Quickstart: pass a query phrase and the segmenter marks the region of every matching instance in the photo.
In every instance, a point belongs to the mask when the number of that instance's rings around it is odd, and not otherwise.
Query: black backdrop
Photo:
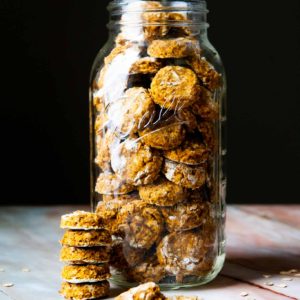
[[[88,121],[88,85],[89,71],[94,57],[107,38],[106,24],[108,16],[105,8],[108,2],[103,0],[68,0],[60,1],[0,0],[1,75],[1,178],[1,204],[16,204],[88,203],[89,186]],[[285,2],[272,0],[256,1],[230,1],[208,0],[210,29],[209,34],[210,40],[220,52],[227,70],[228,86],[228,176],[229,180],[228,203],[287,203],[299,201],[299,175],[300,159],[299,50],[299,0],[290,0]]]

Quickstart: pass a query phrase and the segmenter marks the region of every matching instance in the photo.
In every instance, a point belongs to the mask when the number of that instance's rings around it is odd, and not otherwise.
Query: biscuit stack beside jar
[[[61,240],[62,248],[60,254],[60,260],[66,264],[62,270],[62,277],[63,281],[60,292],[66,299],[80,300],[83,299],[92,299],[107,296],[109,292],[109,283],[107,280],[110,276],[109,264],[110,256],[110,249],[112,241],[110,233],[104,227],[102,218],[96,214],[82,211],[76,211],[70,214],[62,215],[60,227],[66,230]]]

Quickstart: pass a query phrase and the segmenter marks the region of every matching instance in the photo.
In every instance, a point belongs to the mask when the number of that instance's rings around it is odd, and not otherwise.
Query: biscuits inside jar
[[[159,263],[165,266],[166,271],[171,275],[175,275],[177,282],[182,282],[185,276],[192,275],[198,275],[202,271],[203,263],[206,254],[208,249],[205,245],[205,238],[199,230],[191,230],[193,231],[174,232],[165,236],[160,243],[157,248],[157,255]]]
[[[162,123],[158,125],[153,127],[149,127],[139,132],[140,137],[142,142],[149,146],[153,148],[158,149],[166,150],[175,148],[181,144],[184,140],[186,131],[183,125],[179,122],[175,123],[171,123],[167,122],[168,123]]]
[[[197,189],[201,187],[205,184],[207,177],[207,172],[205,166],[191,166],[184,164],[173,162],[175,161],[165,160],[163,167],[163,172],[167,179],[177,184],[189,189]]]
[[[164,222],[162,216],[160,212],[157,208],[150,205],[143,201],[138,200],[127,204],[128,205],[123,206],[118,216],[120,227],[123,231],[125,235],[124,240],[132,247],[137,248],[150,249],[154,244],[158,243],[161,238],[162,233],[164,228]]]
[[[98,178],[96,184],[95,190],[100,194],[110,194],[114,195],[119,194],[126,194],[131,192],[135,189],[134,186],[128,183],[121,177],[115,174],[111,173],[101,173]]]
[[[191,56],[187,59],[187,63],[189,64],[200,79],[205,87],[212,91],[220,87],[222,83],[222,76],[215,69],[206,59],[206,58],[199,55],[193,55],[195,56]]]
[[[209,215],[209,208],[207,204],[200,199],[190,199],[180,203],[179,203],[171,207],[165,207],[161,208],[162,213],[165,219],[166,225],[169,232],[180,231],[188,230],[196,228],[207,222]]]
[[[196,40],[188,39],[190,38],[180,37],[181,38],[155,40],[151,42],[148,48],[148,54],[152,57],[164,59],[169,58],[182,58],[191,56],[200,51],[199,47],[197,44]]]
[[[115,147],[111,152],[111,161],[112,169],[117,173],[120,178],[124,178],[130,185],[137,186],[152,183],[158,178],[160,170],[162,165],[163,159],[159,153],[155,150],[144,144],[136,138],[128,138],[122,143]]]
[[[111,266],[116,270],[124,273],[129,269],[127,268],[133,267],[138,264],[140,264],[144,259],[146,251],[146,249],[140,248],[135,248],[130,246],[125,240],[121,239],[116,239],[113,243],[111,253]]]
[[[179,185],[174,184],[174,183],[163,178],[161,178],[152,184],[147,185],[139,187],[139,194],[142,200],[150,204],[161,206],[172,206],[178,203],[183,201],[188,198],[188,193],[187,189]]]
[[[127,90],[121,98],[113,103],[108,107],[108,117],[111,121],[113,128],[125,136],[130,134],[135,133],[139,130],[144,128],[149,122],[154,114],[155,110],[155,105],[149,93],[146,88],[140,87],[134,87]]]
[[[149,256],[145,258],[142,262],[127,269],[126,272],[130,279],[133,281],[141,283],[150,282],[159,282],[163,279],[166,274],[166,272],[164,266],[159,263],[157,258],[155,254],[149,255]]]
[[[190,69],[185,67],[177,66],[166,66],[158,71],[153,79],[151,83],[151,94],[154,102],[164,108],[173,110],[177,110],[191,106],[199,97],[201,90],[196,74]]]
[[[134,8],[139,7],[140,12],[124,11],[122,21],[128,21],[134,16],[147,24],[130,32],[123,25],[117,38],[115,50],[106,58],[104,68],[97,85],[105,88],[95,96],[102,96],[101,101],[95,101],[98,110],[103,109],[103,103],[107,109],[102,120],[96,124],[98,129],[107,124],[104,132],[118,132],[120,139],[100,149],[96,162],[103,172],[97,180],[96,191],[103,195],[104,203],[98,203],[97,213],[106,220],[107,229],[118,237],[112,248],[116,258],[110,263],[129,280],[141,282],[150,281],[171,282],[175,277],[177,282],[183,282],[185,277],[206,275],[211,270],[215,253],[211,252],[215,236],[215,221],[209,218],[209,208],[206,202],[210,197],[196,197],[196,192],[207,187],[210,180],[208,173],[213,157],[212,152],[217,142],[214,126],[219,117],[219,107],[213,99],[216,95],[215,91],[221,85],[221,76],[204,57],[197,40],[191,36],[192,28],[187,27],[188,15],[175,12],[162,12],[163,5],[155,1],[146,1],[145,3],[129,4]],[[212,238],[207,239],[203,236],[204,232]],[[151,11],[142,11],[146,8]]]
[[[197,165],[205,163],[208,159],[210,154],[209,148],[207,148],[205,144],[202,143],[196,139],[189,139],[191,140],[187,140],[178,147],[174,149],[164,151],[164,156],[169,160],[174,161],[179,163],[183,163],[189,165]]]

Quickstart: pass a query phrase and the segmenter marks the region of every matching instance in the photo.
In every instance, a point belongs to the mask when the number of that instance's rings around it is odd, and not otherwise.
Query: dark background
[[[33,204],[88,203],[89,195],[88,89],[89,73],[94,57],[107,38],[106,24],[109,18],[106,10],[107,0],[67,0],[61,1],[0,0],[1,102],[1,197],[0,202],[4,204]],[[299,201],[300,134],[299,59],[300,50],[299,43],[299,0],[279,1],[270,0],[258,1],[230,1],[208,0],[210,29],[208,37],[221,54],[227,71],[228,81],[228,176],[229,180],[228,203],[290,203]]]

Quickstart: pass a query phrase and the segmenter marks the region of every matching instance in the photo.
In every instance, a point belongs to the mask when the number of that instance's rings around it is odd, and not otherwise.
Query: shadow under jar
[[[111,20],[108,26],[110,32],[109,39],[96,57],[92,70],[90,91],[91,183],[92,209],[102,216],[114,239],[111,264],[114,283],[123,286],[133,286],[138,282],[155,281],[163,288],[174,288],[200,285],[212,280],[221,269],[224,261],[224,231],[226,176],[224,172],[224,157],[226,153],[224,139],[226,79],[220,57],[207,38],[206,1],[143,1],[115,0],[108,5]]]

